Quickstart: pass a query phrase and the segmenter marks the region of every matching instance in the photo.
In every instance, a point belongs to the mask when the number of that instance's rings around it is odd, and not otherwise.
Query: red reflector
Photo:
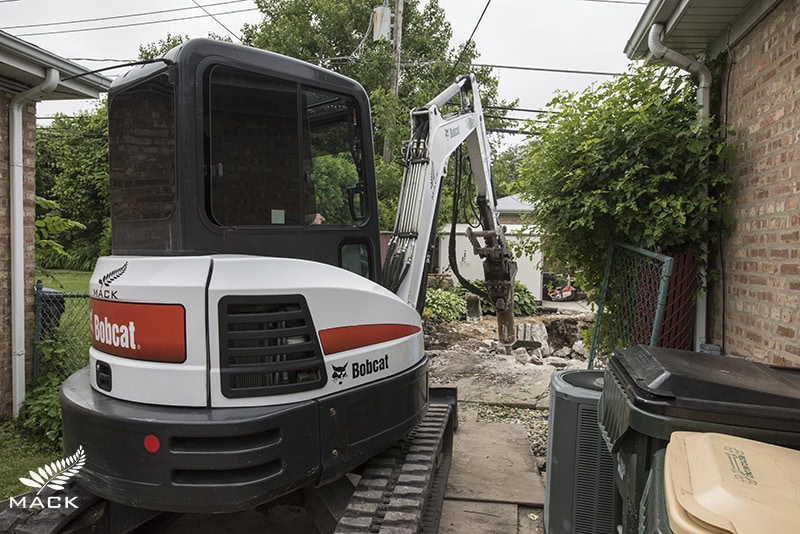
[[[158,451],[160,447],[160,441],[157,436],[150,434],[152,435],[147,435],[144,439],[144,446],[147,451],[151,453],[154,453]]]
[[[351,326],[320,330],[319,336],[324,354],[328,355],[353,349],[389,341],[415,334],[421,330],[418,326],[399,324],[374,324],[368,325]]]
[[[182,363],[186,357],[185,334],[185,312],[183,306],[174,304],[148,304],[128,303],[90,299],[91,344],[93,348],[111,355],[134,359],[172,363]]]

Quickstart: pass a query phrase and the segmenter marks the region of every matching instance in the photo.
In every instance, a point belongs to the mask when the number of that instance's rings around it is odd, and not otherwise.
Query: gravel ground
[[[478,413],[477,417],[479,421],[511,423],[512,424],[520,424],[525,427],[533,455],[538,458],[546,456],[547,450],[549,410],[530,409],[495,405],[479,404],[477,407]]]

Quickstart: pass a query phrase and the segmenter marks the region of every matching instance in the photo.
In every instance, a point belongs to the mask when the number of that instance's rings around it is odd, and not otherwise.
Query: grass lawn
[[[67,293],[88,293],[91,272],[67,270],[47,270],[36,274],[37,280],[42,280],[44,287],[55,289]]]
[[[62,458],[61,454],[43,445],[37,440],[19,433],[12,422],[0,423],[0,441],[3,445],[0,449],[0,500],[4,500],[11,496],[25,493],[28,489],[18,481],[19,477],[28,476],[29,471],[37,469],[52,461]]]

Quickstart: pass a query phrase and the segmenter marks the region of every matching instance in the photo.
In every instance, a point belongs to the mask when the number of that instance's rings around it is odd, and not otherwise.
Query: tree
[[[40,196],[50,198],[55,204],[39,205],[37,211],[40,219],[56,216],[82,223],[62,228],[59,241],[67,255],[43,251],[39,259],[44,267],[67,267],[87,270],[92,268],[97,257],[110,252],[110,231],[108,187],[107,104],[103,99],[90,111],[84,111],[74,116],[57,114],[49,127],[38,129],[37,150],[37,187]]]
[[[79,222],[63,218],[58,213],[59,207],[57,203],[39,196],[35,197],[37,212],[41,211],[41,214],[37,214],[35,225],[35,252],[37,258],[48,256],[54,258],[70,259],[71,257],[57,238],[64,232],[75,229],[85,230],[85,226]]]
[[[168,51],[177,46],[190,39],[189,35],[173,35],[168,32],[165,38],[158,41],[145,44],[139,46],[138,58],[141,60],[154,59],[163,55]]]
[[[524,143],[515,145],[504,150],[496,155],[492,169],[495,188],[495,197],[500,198],[521,192],[520,179],[520,169],[528,149],[528,144]]]
[[[138,59],[143,60],[154,59],[162,56],[171,49],[176,47],[190,39],[190,35],[173,35],[168,32],[165,38],[158,41],[145,44],[139,46]],[[229,36],[221,36],[212,32],[208,32],[208,38],[228,42],[232,42]]]
[[[541,134],[531,145],[520,172],[526,199],[536,205],[531,222],[537,234],[544,236],[538,244],[544,256],[569,272],[581,271],[583,287],[599,287],[602,281],[608,243],[620,241],[665,253],[690,251],[702,262],[703,246],[719,236],[723,212],[728,200],[726,188],[730,180],[713,161],[727,155],[726,131],[707,120],[698,120],[694,83],[677,69],[641,65],[618,77],[578,93],[560,92],[548,105],[552,113],[534,126]]]

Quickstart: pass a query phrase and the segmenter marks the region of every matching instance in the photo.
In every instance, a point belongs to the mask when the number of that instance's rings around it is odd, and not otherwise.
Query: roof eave
[[[78,75],[79,77],[60,82],[56,94],[65,96],[75,92],[74,98],[96,98],[101,93],[107,91],[111,84],[110,79],[97,74],[90,74],[88,70],[81,66],[51,53],[39,47],[26,42],[5,32],[0,31],[0,51],[4,50],[18,58],[17,67],[26,69],[28,73],[36,75],[44,79],[47,69],[52,68],[58,70],[62,79]]]
[[[649,57],[650,53],[647,41],[650,30],[653,24],[660,23],[666,24],[678,5],[682,3],[682,0],[665,0],[653,1],[651,0],[646,7],[625,47],[624,52],[629,59],[645,59]]]

